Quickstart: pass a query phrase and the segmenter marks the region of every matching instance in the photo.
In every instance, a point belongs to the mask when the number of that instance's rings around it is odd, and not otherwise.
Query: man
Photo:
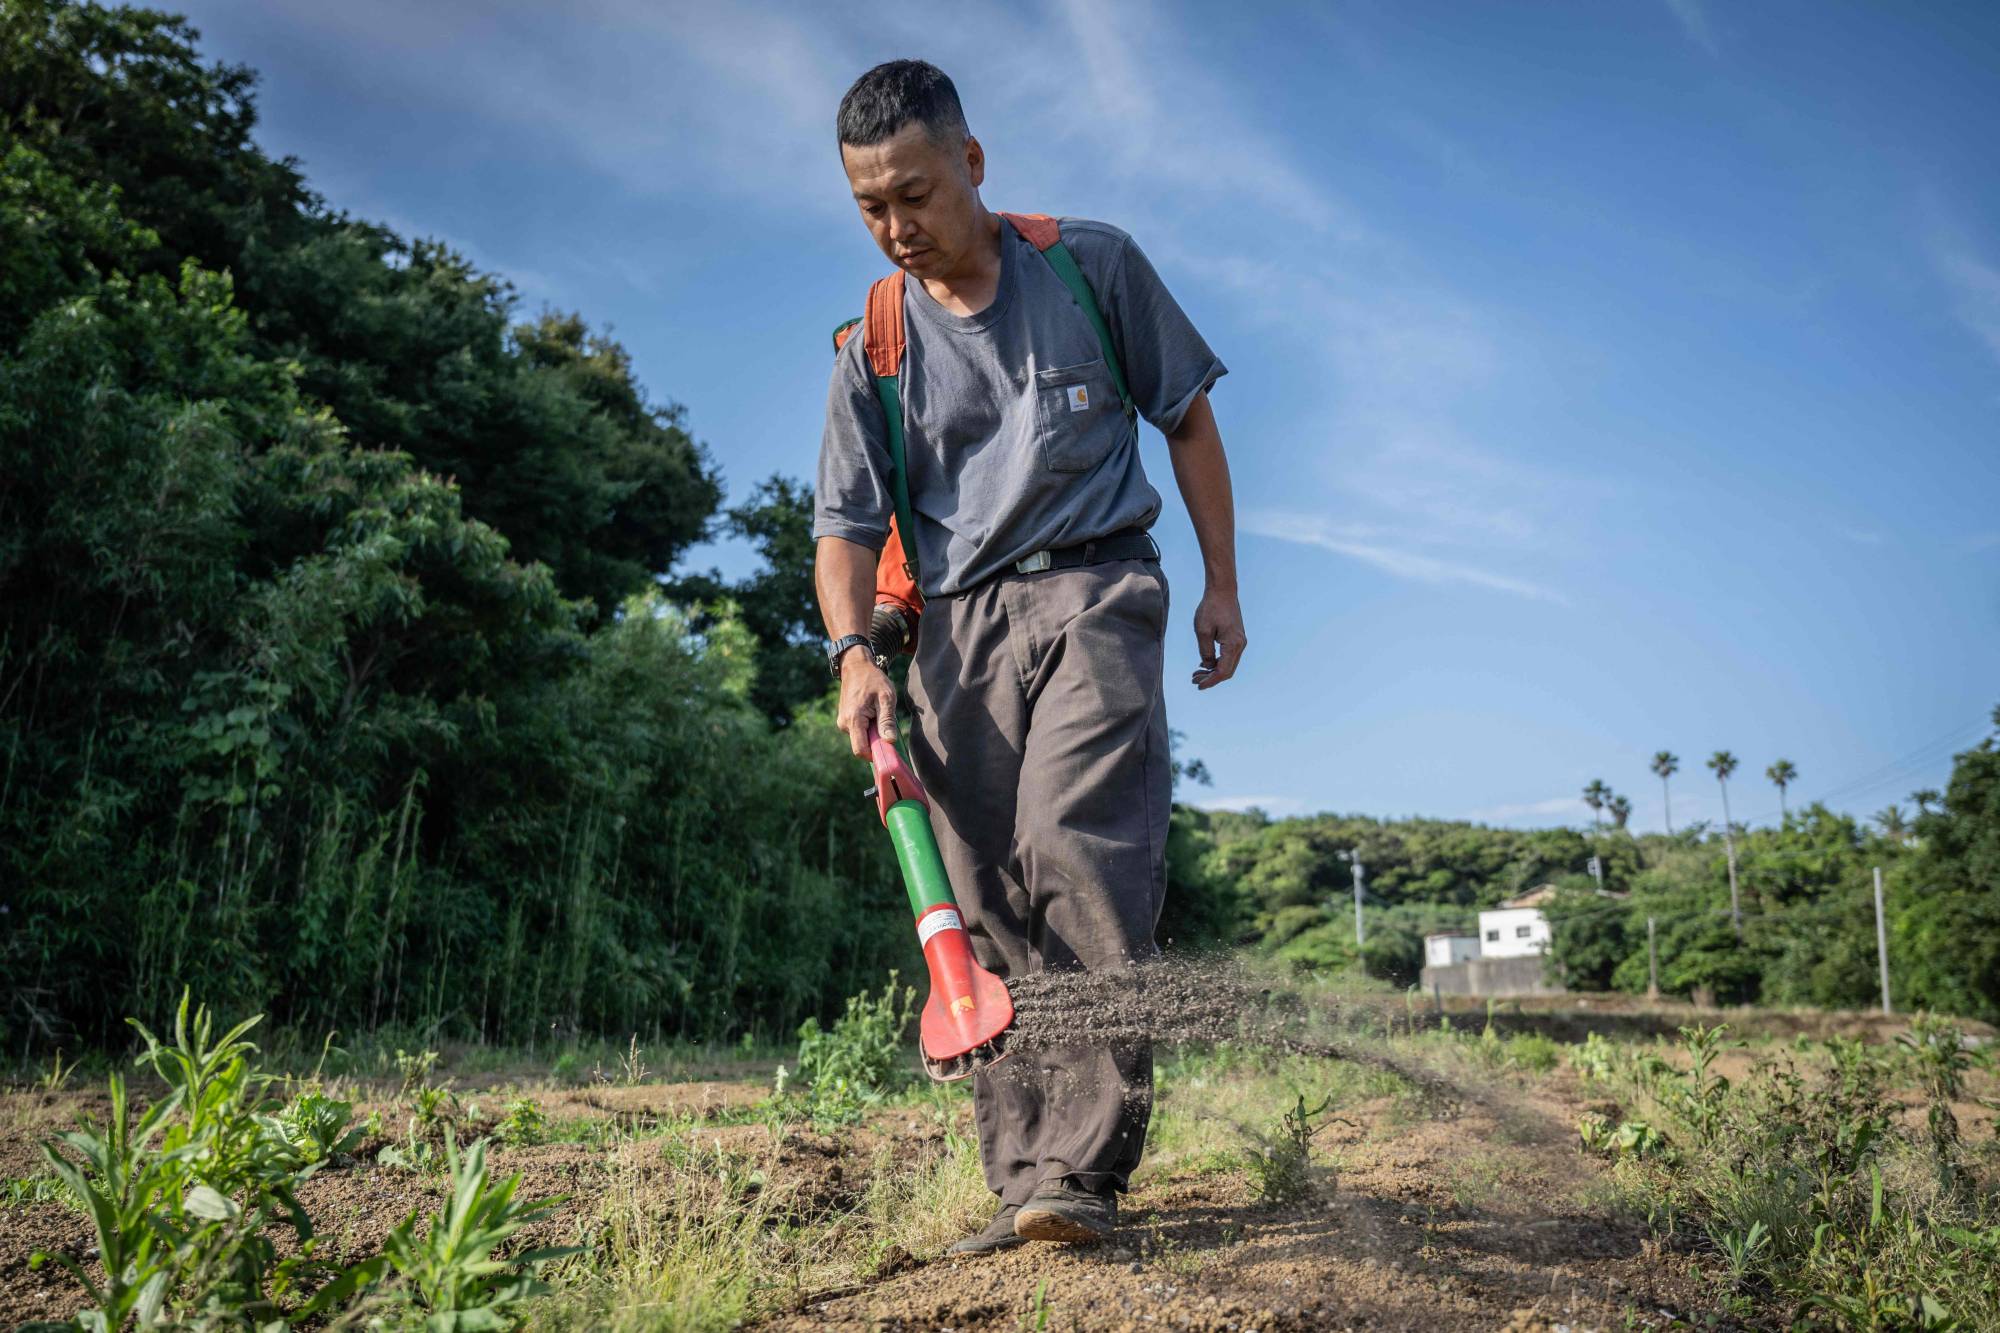
[[[931,794],[937,839],[978,961],[1005,979],[1049,968],[1115,968],[1155,957],[1170,803],[1170,758],[1161,684],[1168,592],[1148,530],[1161,506],[1141,467],[1137,435],[1093,325],[1042,252],[980,199],[985,163],[949,78],[924,61],[894,61],[869,71],[846,93],[837,115],[841,159],[864,224],[903,278],[904,355],[899,383],[912,528],[897,535],[915,552],[924,606],[910,674],[912,763]],[[989,1226],[951,1247],[955,1255],[985,1254],[1033,1239],[1086,1242],[1108,1234],[1145,1136],[1153,1087],[1150,1050],[1103,1047],[1020,1053],[974,1077],[975,1111],[985,1177],[1001,1204]],[[1194,616],[1204,690],[1232,677],[1246,643],[1236,588],[1231,480],[1206,391],[1225,371],[1127,235],[1102,223],[1063,218],[1059,233],[1100,307],[1135,410],[1163,432],[1203,555],[1207,586]],[[861,757],[871,723],[893,738],[897,697],[867,645],[878,562],[894,511],[886,413],[858,335],[836,357],[817,479],[816,583],[839,689],[838,720]]]

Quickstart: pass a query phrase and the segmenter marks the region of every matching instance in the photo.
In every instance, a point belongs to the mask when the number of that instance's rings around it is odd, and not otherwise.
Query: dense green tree
[[[1600,895],[1591,876],[1572,874],[1556,880],[1557,895],[1542,909],[1550,924],[1551,940],[1549,955],[1568,988],[1582,990],[1610,990],[1616,968],[1631,952],[1628,923],[1632,910],[1626,902]]]
[[[824,653],[825,638],[813,578],[814,542],[811,535],[813,500],[810,488],[776,474],[759,485],[748,500],[726,512],[725,533],[750,542],[762,558],[762,566],[747,578],[728,583],[716,569],[678,579],[670,587],[677,599],[712,610],[696,621],[704,625],[710,615],[726,611],[739,617],[758,641],[752,699],[776,726],[788,725],[799,706],[826,700],[832,685]]]
[[[1893,892],[1899,906],[1893,925],[1892,968],[1899,1003],[2000,1021],[2000,740],[1991,735],[1957,757],[1939,809],[1919,816],[1914,829],[1918,848],[1905,876],[1900,876]],[[2000,734],[2000,708],[1992,721]]]
[[[290,161],[272,162],[254,143],[256,75],[245,67],[204,63],[185,21],[149,10],[21,0],[0,8],[0,137],[34,150],[82,189],[114,193],[123,214],[151,242],[118,257],[124,273],[174,278],[184,260],[233,277],[235,306],[247,314],[252,350],[271,361],[298,363],[304,395],[330,407],[356,446],[405,452],[422,468],[454,480],[468,514],[500,530],[517,560],[547,564],[565,596],[589,599],[601,620],[700,540],[721,493],[711,463],[683,427],[678,409],[648,402],[617,345],[589,335],[578,317],[551,315],[514,327],[512,289],[439,244],[412,240],[327,210]]]
[[[674,410],[650,406],[621,351],[567,316],[509,328],[505,287],[446,253],[323,213],[292,170],[255,152],[247,72],[203,66],[185,26],[156,14],[26,2],[0,9],[0,902],[0,970],[9,978],[0,1038],[28,1044],[117,1037],[119,1014],[156,1014],[193,978],[212,1002],[321,1027],[418,1022],[439,1033],[530,1038],[550,1032],[784,1030],[914,953],[886,842],[856,790],[864,777],[824,716],[774,737],[750,699],[764,640],[726,614],[702,624],[644,592],[707,523],[716,487]]]

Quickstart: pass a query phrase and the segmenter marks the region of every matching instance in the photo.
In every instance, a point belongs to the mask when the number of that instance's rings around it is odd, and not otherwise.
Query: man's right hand
[[[886,674],[877,666],[866,648],[856,646],[844,655],[841,667],[837,724],[849,735],[853,754],[864,759],[870,757],[868,738],[869,724],[872,720],[882,736],[892,742],[897,739],[895,686]]]

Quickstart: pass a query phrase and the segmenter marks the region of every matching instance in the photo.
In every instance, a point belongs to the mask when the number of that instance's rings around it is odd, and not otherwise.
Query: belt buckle
[[[1044,571],[1052,567],[1052,552],[1044,548],[1014,563],[1018,573],[1026,574]]]

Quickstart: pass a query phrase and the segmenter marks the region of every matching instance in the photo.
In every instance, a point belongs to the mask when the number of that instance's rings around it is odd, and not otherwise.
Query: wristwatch
[[[857,634],[850,634],[832,642],[827,649],[828,664],[833,678],[838,679],[841,673],[841,660],[846,651],[857,646],[870,648],[871,656],[873,651],[868,636]]]

